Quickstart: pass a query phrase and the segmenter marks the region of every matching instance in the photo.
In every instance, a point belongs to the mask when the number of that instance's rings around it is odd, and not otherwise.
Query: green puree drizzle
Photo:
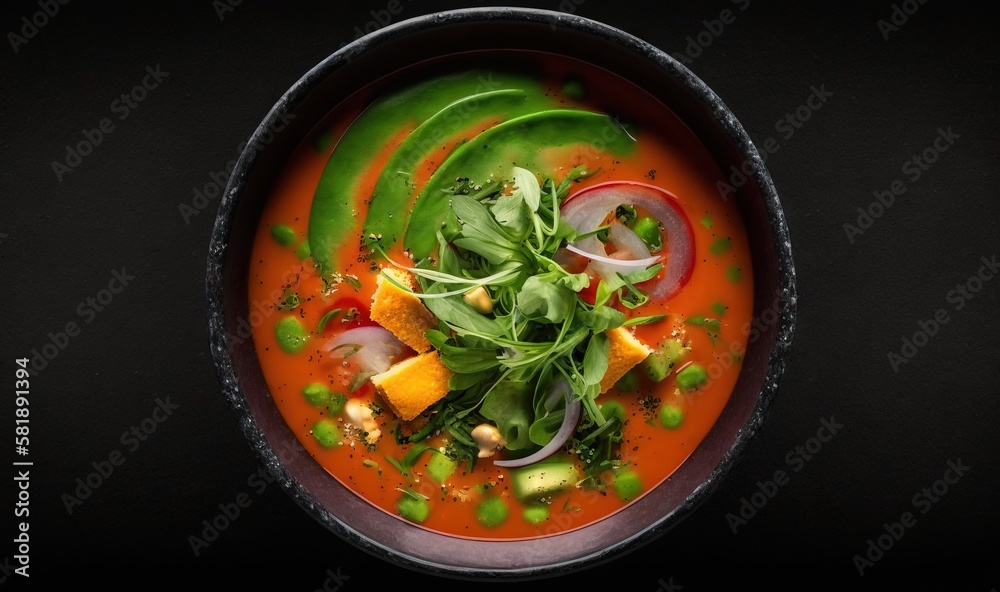
[[[416,261],[426,257],[437,247],[436,233],[445,224],[453,231],[459,227],[448,204],[450,196],[447,190],[455,185],[456,179],[467,178],[472,185],[480,185],[510,177],[515,165],[554,178],[558,177],[555,170],[549,170],[540,153],[543,148],[588,145],[617,154],[628,154],[636,143],[628,132],[610,116],[587,111],[556,109],[528,114],[497,125],[485,131],[455,150],[432,176],[416,201],[411,217],[404,244]]]
[[[437,246],[436,232],[446,223],[457,224],[446,200],[459,178],[482,183],[495,179],[509,178],[514,165],[555,177],[540,157],[544,149],[590,145],[595,151],[621,155],[630,153],[635,141],[613,117],[588,111],[559,108],[559,96],[538,82],[540,77],[526,70],[518,74],[496,70],[474,69],[435,76],[386,94],[367,107],[338,142],[323,171],[314,196],[308,227],[309,252],[325,277],[337,273],[336,252],[350,237],[354,215],[364,200],[369,200],[369,212],[364,224],[364,242],[376,242],[384,250],[402,238],[416,260],[428,256]],[[417,166],[427,157],[438,152],[461,131],[490,118],[500,123],[459,144],[421,190],[411,182]],[[400,129],[414,128],[388,160],[371,195],[360,194],[359,185],[370,164]],[[407,212],[412,203],[413,212],[407,221]]]
[[[519,89],[535,98],[535,105],[545,97],[545,92],[532,76],[480,69],[471,70],[435,76],[381,97],[368,107],[341,137],[323,171],[315,193],[310,214],[308,233],[311,254],[324,276],[336,272],[336,253],[348,236],[356,207],[369,196],[359,195],[358,184],[373,160],[395,133],[406,126],[419,125],[449,105],[465,97],[494,90]],[[446,139],[442,130],[440,139],[434,134],[435,145],[427,147],[429,152]],[[387,173],[405,178],[405,170],[394,171],[387,169]],[[377,211],[388,212],[393,210],[380,204]],[[459,123],[471,126],[475,117]],[[490,115],[486,109],[481,109],[483,118]],[[404,162],[412,168],[416,162]],[[404,152],[403,161],[408,160]]]
[[[373,234],[385,249],[402,237],[406,222],[403,212],[408,208],[414,187],[411,179],[417,165],[447,139],[485,117],[498,117],[505,119],[539,108],[541,102],[538,98],[528,101],[528,93],[520,89],[507,89],[476,94],[464,97],[448,105],[425,121],[406,137],[387,162],[375,186],[364,228],[364,235],[370,240]]]

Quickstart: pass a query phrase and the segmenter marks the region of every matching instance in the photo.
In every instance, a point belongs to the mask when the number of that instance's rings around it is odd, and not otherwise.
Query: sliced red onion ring
[[[559,451],[574,432],[581,415],[582,405],[579,400],[573,399],[569,383],[564,378],[553,383],[548,397],[556,397],[560,396],[566,399],[566,405],[564,419],[559,429],[550,442],[534,453],[523,458],[504,460],[495,460],[494,464],[501,467],[514,468],[526,466],[545,459]]]
[[[659,257],[649,257],[642,259],[616,259],[608,256],[588,252],[576,247],[572,244],[567,244],[566,248],[570,251],[615,269],[624,273],[646,268],[658,261]]]
[[[674,296],[689,280],[694,267],[695,253],[692,227],[677,198],[672,194],[656,186],[630,181],[613,181],[588,187],[570,196],[564,203],[561,209],[562,218],[582,234],[598,228],[608,214],[614,212],[619,205],[627,204],[643,208],[659,221],[665,231],[665,268],[662,276],[647,293],[653,301],[662,302]],[[595,235],[574,243],[575,247],[584,251],[584,256],[607,256],[603,246]],[[622,261],[615,261],[618,266]]]
[[[355,361],[363,371],[380,373],[388,370],[392,363],[394,358],[404,352],[407,346],[400,341],[388,330],[380,326],[363,326],[346,330],[329,341],[323,348],[331,358],[345,358],[349,355],[351,360]]]

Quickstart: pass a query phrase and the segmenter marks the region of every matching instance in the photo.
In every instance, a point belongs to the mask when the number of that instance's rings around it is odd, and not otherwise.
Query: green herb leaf
[[[583,359],[584,381],[589,385],[598,385],[601,381],[606,372],[608,367],[610,342],[606,333],[600,332],[593,335],[589,342]]]
[[[517,295],[517,308],[526,318],[540,322],[556,323],[562,321],[576,305],[575,298],[576,294],[572,290],[537,276],[531,276],[525,282],[521,290]]]
[[[330,320],[334,319],[341,311],[340,307],[329,311],[323,315],[320,320],[317,327],[317,332],[322,333],[325,329]]]
[[[507,444],[506,448],[513,450],[520,450],[532,447],[533,444],[529,436],[529,428],[534,418],[534,412],[532,403],[533,393],[529,384],[525,382],[504,381],[497,385],[484,399],[481,410],[483,416],[494,421]]]
[[[623,326],[634,326],[652,324],[666,319],[669,315],[665,314],[658,315],[638,316],[627,320],[622,323]]]
[[[537,212],[539,208],[541,196],[541,190],[536,176],[528,170],[515,166],[513,174],[514,178],[514,183],[521,194],[531,213],[532,212]]]
[[[597,333],[621,326],[627,323],[624,313],[612,307],[602,305],[596,306],[591,311],[583,310],[577,311],[576,316],[586,326],[594,332]]]

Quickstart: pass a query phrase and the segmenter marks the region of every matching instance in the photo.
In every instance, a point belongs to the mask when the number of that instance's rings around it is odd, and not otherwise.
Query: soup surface
[[[514,52],[456,56],[408,69],[361,90],[333,109],[286,165],[262,215],[250,263],[249,297],[254,341],[264,376],[283,417],[318,464],[359,496],[403,521],[454,536],[510,539],[542,536],[581,527],[609,516],[663,482],[697,448],[725,406],[739,373],[753,305],[750,255],[736,202],[723,199],[716,184],[726,179],[696,137],[670,110],[628,80],[572,59],[548,54]]]

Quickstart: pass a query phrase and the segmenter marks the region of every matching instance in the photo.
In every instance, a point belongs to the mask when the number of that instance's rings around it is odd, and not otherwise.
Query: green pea
[[[654,218],[647,216],[640,216],[630,227],[636,234],[647,246],[652,254],[658,252],[662,249],[663,241],[659,221]]]
[[[479,503],[476,508],[476,516],[478,521],[483,525],[487,527],[495,527],[500,525],[507,519],[509,511],[506,505],[500,497],[490,497]]]
[[[298,318],[294,316],[286,316],[279,321],[275,327],[275,336],[281,349],[288,353],[295,354],[302,350],[308,338],[308,334]]]
[[[337,445],[341,442],[341,437],[340,432],[336,424],[332,421],[327,419],[323,419],[314,424],[312,428],[313,435],[320,445],[325,448],[331,448]]]
[[[674,429],[680,426],[684,420],[684,413],[682,409],[673,405],[663,405],[660,410],[660,420],[663,426],[670,429]]]
[[[430,512],[430,507],[424,499],[408,494],[404,494],[397,503],[397,510],[400,516],[406,519],[414,522],[421,523],[426,520]]]
[[[680,386],[688,390],[694,390],[704,385],[708,381],[708,376],[705,370],[699,364],[691,363],[683,369],[677,375],[677,381]]]
[[[271,227],[271,235],[277,242],[283,246],[290,246],[295,242],[297,237],[295,231],[290,226],[283,224],[278,224]]]
[[[632,471],[625,471],[614,476],[614,487],[617,495],[623,501],[628,501],[633,499],[639,495],[643,490],[643,486],[638,474]]]
[[[547,507],[540,505],[533,505],[524,509],[522,513],[522,517],[527,523],[535,525],[539,524],[545,521],[549,518],[549,511]]]
[[[325,385],[318,383],[313,383],[306,386],[302,389],[302,393],[309,404],[315,407],[323,407],[329,404],[331,399],[331,392]]]

